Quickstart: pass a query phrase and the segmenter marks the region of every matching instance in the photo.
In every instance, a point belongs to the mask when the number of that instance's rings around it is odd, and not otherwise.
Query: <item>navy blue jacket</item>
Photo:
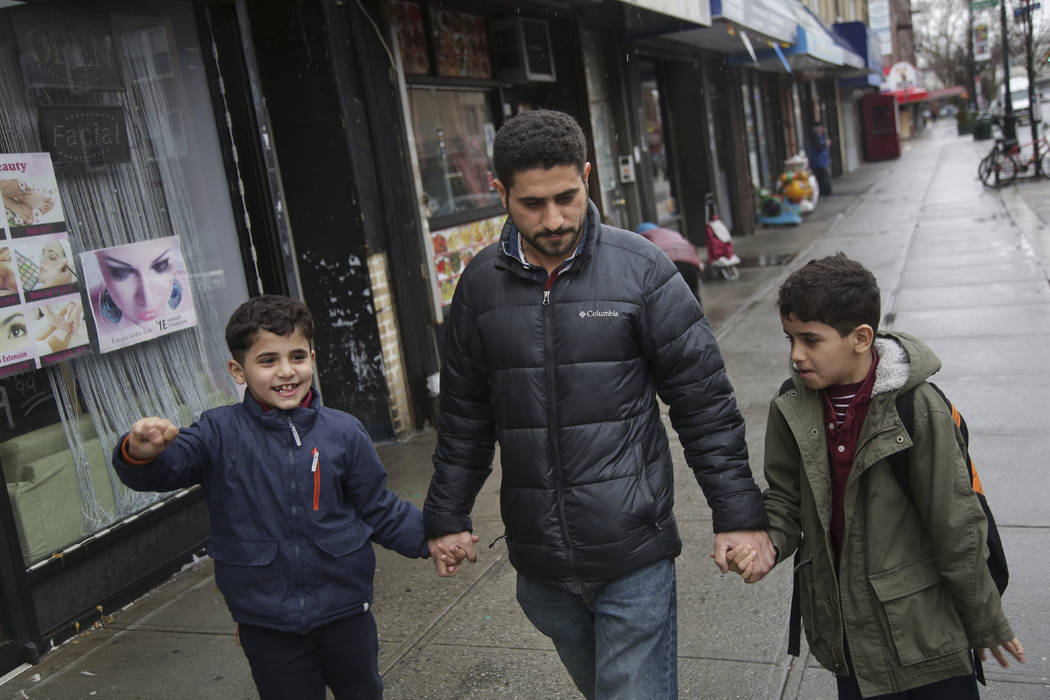
[[[669,417],[684,446],[685,457],[711,506],[714,532],[765,529],[768,523],[748,462],[743,423],[716,341],[697,301],[668,257],[642,236],[601,224],[592,202],[585,239],[571,266],[546,289],[541,277],[507,252],[516,250],[517,234],[508,218],[501,241],[476,254],[459,280],[447,322],[445,359],[441,380],[441,422],[433,460],[435,471],[423,511],[429,536],[470,529],[473,502],[491,469],[495,441],[499,442],[502,473],[500,500],[510,561],[519,572],[569,588],[612,580],[660,560],[678,556],[682,545],[674,518],[673,465],[659,400],[669,405]]]
[[[122,437],[113,453],[113,464],[120,479],[133,490],[162,492],[201,484],[205,491],[210,513],[211,536],[208,551],[215,561],[215,578],[235,621],[299,634],[365,610],[372,604],[375,557],[369,539],[409,557],[427,557],[421,511],[386,488],[386,473],[361,422],[347,413],[322,407],[315,394],[310,406],[291,410],[265,409],[247,393],[243,403],[206,410],[192,426],[180,429],[178,437],[153,461],[145,465],[128,465],[121,456]],[[316,448],[318,478],[311,469]]]

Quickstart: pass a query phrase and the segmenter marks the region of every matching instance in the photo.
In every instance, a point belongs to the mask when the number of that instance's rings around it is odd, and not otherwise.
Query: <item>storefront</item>
[[[0,304],[5,322],[0,367],[0,457],[8,494],[0,500],[0,669],[6,669],[94,623],[203,551],[208,535],[207,513],[199,488],[167,494],[137,494],[120,485],[109,465],[113,445],[139,415],[161,415],[185,425],[209,407],[239,401],[240,393],[226,372],[225,321],[237,304],[259,293],[286,293],[303,299],[315,314],[316,386],[326,404],[355,414],[378,441],[412,429],[428,417],[426,380],[438,367],[418,214],[411,204],[412,167],[399,124],[402,104],[390,79],[386,40],[372,28],[381,3],[136,0],[68,1],[6,7],[0,11],[0,86],[6,108],[0,112],[0,177],[7,214],[0,244]],[[438,215],[454,216],[462,201],[477,206],[465,184]],[[477,107],[469,94],[458,107]]]
[[[0,9],[0,100],[0,159],[6,216],[0,249],[4,329],[0,384],[0,459],[7,488],[0,500],[0,601],[0,669],[35,658],[46,638],[69,636],[87,611],[106,610],[201,547],[207,535],[207,519],[197,490],[168,494],[135,493],[120,485],[108,464],[115,440],[140,415],[165,415],[186,424],[206,408],[238,400],[237,388],[225,373],[224,323],[230,312],[254,290],[255,268],[241,252],[245,243],[231,196],[211,84],[207,79],[195,8],[191,3],[126,1],[86,4],[81,1]]]

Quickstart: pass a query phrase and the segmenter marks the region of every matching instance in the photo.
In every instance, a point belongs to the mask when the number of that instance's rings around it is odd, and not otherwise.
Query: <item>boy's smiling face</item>
[[[790,358],[807,387],[817,391],[833,386],[857,383],[864,380],[871,366],[872,358],[871,349],[875,334],[870,325],[864,324],[858,326],[846,336],[841,336],[835,328],[827,324],[814,321],[803,322],[793,314],[782,318],[782,325],[791,347]]]
[[[281,336],[265,330],[259,330],[244,355],[243,364],[231,358],[228,363],[228,370],[238,384],[246,384],[248,390],[255,399],[264,405],[284,410],[290,410],[300,405],[305,398],[312,382],[314,353],[304,333],[298,328],[289,335]]]

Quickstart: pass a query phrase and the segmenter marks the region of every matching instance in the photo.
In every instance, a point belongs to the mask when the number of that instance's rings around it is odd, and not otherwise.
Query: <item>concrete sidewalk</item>
[[[976,177],[976,164],[985,149],[941,124],[908,146],[899,161],[867,165],[835,182],[835,191],[801,227],[768,229],[733,242],[740,257],[757,264],[744,268],[738,281],[704,283],[703,302],[718,336],[745,417],[753,466],[761,472],[763,432],[769,398],[787,375],[787,350],[773,304],[780,281],[806,260],[841,250],[872,267],[883,290],[887,325],[921,335],[946,364],[937,381],[964,411],[972,432],[972,450],[1001,529],[1013,573],[1005,607],[1029,655],[1029,664],[1004,670],[988,668],[990,684],[982,697],[1008,700],[1050,698],[1050,609],[1041,584],[1048,571],[1048,482],[1041,469],[1050,450],[1050,382],[1042,361],[1050,338],[1050,296],[1046,263],[1050,249],[1050,183],[1027,183],[1000,193],[983,189]],[[389,699],[458,698],[578,698],[552,647],[524,618],[514,598],[514,575],[499,537],[499,460],[477,501],[473,520],[482,539],[480,561],[452,579],[437,579],[429,562],[411,561],[379,549],[375,610],[381,637],[380,665]],[[211,563],[205,559],[88,632],[48,653],[39,664],[9,675],[0,689],[0,698],[254,698],[248,667],[233,638],[234,625],[213,583]],[[833,677],[804,655],[796,661],[785,654],[791,567],[781,566],[755,587],[719,575],[707,556],[712,544],[710,513],[673,437],[677,470],[677,515],[686,548],[678,561],[680,686],[681,698],[725,699],[835,698]],[[434,432],[379,448],[397,493],[421,505],[428,485]]]

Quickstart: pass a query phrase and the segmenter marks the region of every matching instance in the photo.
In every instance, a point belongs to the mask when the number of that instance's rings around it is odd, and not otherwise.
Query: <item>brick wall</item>
[[[367,261],[382,352],[383,370],[390,396],[390,413],[395,437],[401,439],[411,431],[414,424],[401,352],[401,343],[393,299],[389,283],[387,259],[385,253],[378,253],[369,256]]]

